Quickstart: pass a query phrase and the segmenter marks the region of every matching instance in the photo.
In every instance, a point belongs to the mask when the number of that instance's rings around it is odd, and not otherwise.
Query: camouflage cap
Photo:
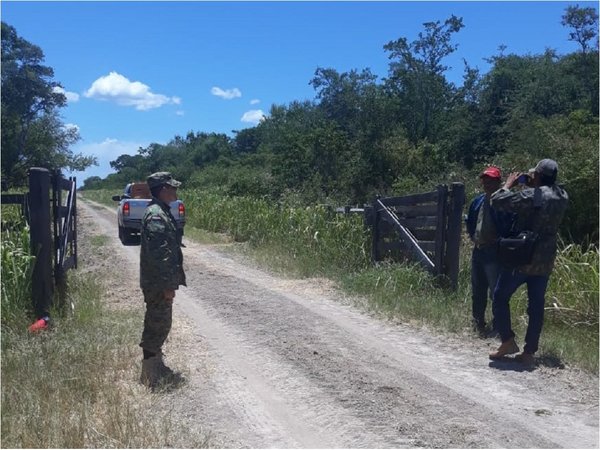
[[[147,183],[150,189],[160,186],[167,185],[177,188],[182,184],[178,181],[172,178],[171,173],[167,172],[158,172],[151,175],[147,178]]]
[[[557,175],[558,170],[558,166],[555,160],[549,159],[544,159],[539,161],[535,168],[530,170],[538,173],[544,176],[548,177],[552,177]]]

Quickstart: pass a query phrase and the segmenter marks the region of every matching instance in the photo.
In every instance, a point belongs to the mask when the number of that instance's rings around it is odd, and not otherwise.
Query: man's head
[[[158,172],[151,175],[147,178],[147,182],[153,197],[157,198],[163,202],[168,203],[177,200],[177,189],[182,183],[172,178],[171,174],[168,172]]]
[[[494,166],[490,166],[485,168],[482,172],[479,177],[481,181],[482,186],[486,194],[490,195],[499,189],[501,184],[501,173],[500,169]]]
[[[558,168],[556,161],[549,159],[544,159],[539,161],[535,168],[530,169],[529,173],[533,175],[534,185],[543,186],[551,186],[555,184],[557,178]]]

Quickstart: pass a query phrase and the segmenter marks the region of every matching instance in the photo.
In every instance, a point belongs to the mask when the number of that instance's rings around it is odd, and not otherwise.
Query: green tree
[[[453,15],[442,23],[440,21],[423,23],[426,31],[419,33],[417,40],[410,43],[404,37],[390,42],[384,46],[384,50],[389,52],[390,65],[387,86],[397,100],[398,116],[405,126],[410,140],[415,146],[422,139],[434,140],[436,136],[438,120],[443,113],[448,101],[452,94],[452,86],[445,80],[444,73],[449,68],[442,63],[444,59],[458,48],[451,41],[453,34],[458,33],[463,26],[462,19]]]
[[[581,52],[575,55],[571,55],[568,59],[571,64],[569,73],[580,79],[583,83],[588,96],[589,103],[589,107],[594,115],[598,115],[599,80],[598,73],[599,58],[598,57],[598,20],[599,18],[595,8],[591,7],[581,8],[578,6],[568,6],[562,18],[562,24],[571,28],[572,30],[569,34],[569,39],[578,42],[581,47]],[[593,39],[593,45],[590,44]]]
[[[587,53],[590,48],[590,41],[594,38],[596,50],[598,47],[598,14],[595,8],[591,7],[582,8],[577,5],[567,7],[561,21],[562,24],[573,29],[569,34],[569,39],[580,44],[582,53]]]
[[[89,189],[87,190],[99,189],[102,187],[103,181],[101,177],[97,176],[92,176],[87,178],[83,181],[83,185],[81,189],[84,190]]]
[[[79,136],[76,128],[66,128],[59,118],[57,110],[66,104],[66,97],[58,91],[60,84],[53,80],[53,69],[43,64],[44,54],[40,48],[19,37],[14,27],[2,22],[1,27],[2,57],[1,80],[2,161],[1,165],[3,174],[10,184],[19,184],[23,182],[28,167],[38,165],[53,169],[67,168],[71,170],[82,170],[96,163],[95,158],[74,154],[69,150],[69,146],[78,140]]]
[[[262,134],[262,127],[259,126],[247,128],[239,131],[234,131],[235,136],[232,144],[234,153],[238,155],[257,153],[261,142]]]

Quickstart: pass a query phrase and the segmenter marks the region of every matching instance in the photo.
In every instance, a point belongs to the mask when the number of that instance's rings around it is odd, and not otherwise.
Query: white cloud
[[[260,102],[260,100],[258,99],[253,99],[249,102],[250,104],[251,105],[259,104]]]
[[[216,86],[211,88],[211,94],[220,97],[224,99],[229,100],[240,97],[242,96],[241,91],[237,88],[235,88],[224,90]]]
[[[178,116],[184,116],[185,112],[183,110],[179,110],[174,113]]]
[[[57,86],[53,88],[53,92],[55,93],[59,93],[63,94],[66,98],[68,102],[75,102],[79,101],[80,95],[74,92],[66,91],[64,88]]]
[[[241,119],[242,122],[252,123],[256,124],[263,120],[264,113],[262,110],[258,109],[259,110],[250,110],[244,113]]]
[[[166,104],[175,104],[179,105],[182,100],[178,97],[170,97],[160,94],[153,93],[148,86],[138,81],[131,81],[122,75],[116,72],[110,72],[109,75],[101,77],[94,81],[91,86],[84,94],[85,97],[108,101],[112,101],[123,106],[133,106],[138,110],[147,110],[160,107]]]

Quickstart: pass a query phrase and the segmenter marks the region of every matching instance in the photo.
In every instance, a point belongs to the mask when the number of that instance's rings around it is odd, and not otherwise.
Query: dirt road
[[[487,358],[487,353],[496,343],[465,337],[435,335],[400,324],[390,324],[364,313],[353,299],[344,298],[327,280],[293,280],[278,278],[229,256],[218,246],[200,245],[185,239],[184,254],[188,285],[177,292],[173,331],[164,349],[168,364],[183,371],[188,380],[186,386],[159,398],[160,407],[190,429],[208,431],[218,446],[242,448],[398,448],[427,447],[450,448],[598,448],[598,379],[575,370],[542,367],[525,372],[512,364],[493,364]],[[112,209],[80,201],[80,239],[84,241],[96,235],[107,235],[110,258],[94,262],[94,256],[86,256],[86,264],[102,264],[114,268],[113,301],[143,303],[138,284],[139,247],[125,247],[117,240],[116,217]]]

